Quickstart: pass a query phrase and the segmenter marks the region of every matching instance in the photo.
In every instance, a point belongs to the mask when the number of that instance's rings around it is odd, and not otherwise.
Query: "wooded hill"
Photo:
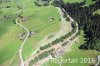
[[[72,4],[68,3],[67,3],[61,6],[68,12],[68,13],[73,19],[74,17],[74,19],[77,23],[78,21],[80,31],[82,29],[83,29],[85,33],[85,36],[84,36],[86,39],[84,44],[79,47],[81,49],[94,49],[98,51],[100,51],[100,15],[96,14],[93,14],[93,12],[94,12],[99,9],[100,9],[100,0],[94,4],[90,5],[87,5],[86,2],[76,3],[70,3]]]

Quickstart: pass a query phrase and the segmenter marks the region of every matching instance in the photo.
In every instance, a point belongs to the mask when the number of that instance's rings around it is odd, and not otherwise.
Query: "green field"
[[[12,64],[9,65],[13,66],[19,66],[20,65],[20,61],[19,54],[17,54],[15,58],[12,63]]]
[[[22,29],[16,25],[14,23],[12,20],[13,19],[6,19],[0,22],[2,22],[0,25],[0,64],[8,60],[12,57],[13,57],[13,56],[16,52],[20,45],[21,41],[20,41],[17,39],[14,38],[17,37],[18,34]],[[10,15],[14,16],[15,12],[16,12],[17,8],[12,9],[12,8],[9,9],[3,8],[1,9],[0,10],[0,18],[3,18],[4,15]]]
[[[10,15],[16,19],[16,14],[18,10],[19,9],[15,6],[17,6],[17,2],[21,2],[20,4],[25,7],[21,10],[23,13],[22,15],[25,17],[29,17],[29,20],[27,22],[23,23],[20,23],[23,25],[28,28],[28,29],[33,31],[34,30],[38,31],[38,33],[34,36],[28,39],[26,43],[23,48],[23,52],[22,52],[24,60],[25,60],[30,56],[32,52],[38,48],[39,48],[40,45],[37,43],[41,40],[46,36],[52,33],[57,32],[59,31],[60,27],[60,20],[59,22],[60,16],[57,9],[53,6],[52,5],[40,7],[35,6],[34,1],[32,0],[14,0],[14,2],[4,3],[0,3],[0,20],[6,15]],[[0,66],[8,66],[11,60],[11,59],[15,54],[21,45],[22,44],[22,40],[21,42],[18,38],[16,38],[20,32],[23,32],[23,29],[19,26],[15,24],[14,23],[12,19],[5,19],[2,21],[0,21]],[[79,36],[81,38],[80,43],[76,43],[71,47],[72,51],[64,54],[62,57],[66,59],[67,58],[73,58],[88,57],[90,56],[92,58],[96,56],[96,52],[94,51],[90,51],[92,50],[86,51],[80,50],[79,51],[78,46],[84,42],[83,34]],[[19,60],[19,56],[17,55],[15,59],[12,64],[14,64],[11,66],[19,66],[16,64],[20,63],[18,62]],[[85,0],[64,0],[65,3],[70,2],[70,3],[75,2],[82,2]],[[50,62],[46,63],[42,66],[60,66],[57,64],[53,64]],[[80,66],[80,65],[82,66],[87,65],[89,64],[73,64],[73,66]],[[48,21],[51,16],[55,17],[54,18],[54,20],[49,22]],[[87,0],[88,5],[93,3],[92,0]],[[8,5],[12,7],[10,8],[4,8]],[[68,64],[68,66],[72,66],[71,64]],[[63,66],[66,66],[66,64],[63,64]]]
[[[27,57],[31,55],[32,52],[40,46],[41,45],[36,44],[41,40],[45,37],[45,36],[54,32],[60,31],[59,30],[60,26],[59,22],[60,24],[59,20],[60,16],[56,8],[50,5],[51,6],[43,7],[39,7],[35,6],[32,0],[28,1],[30,0],[21,0],[22,4],[23,3],[27,5],[23,8],[25,9],[22,9],[23,13],[23,16],[25,16],[29,17],[29,21],[28,21],[25,23],[20,23],[22,24],[26,27],[30,29],[28,30],[36,30],[40,33],[38,33],[34,36],[28,39],[24,47],[23,48],[23,56],[24,60],[28,58]],[[22,42],[23,41],[21,41],[17,38],[16,38],[20,32],[23,32],[23,29],[17,25],[13,23],[15,22],[12,21],[12,19],[7,19],[3,21],[2,22],[0,25],[0,66],[6,66],[6,63],[9,63],[11,58],[13,57],[19,48]],[[17,14],[18,8],[16,6],[16,2],[12,3],[4,3],[0,4],[0,19],[4,17],[2,16],[9,15],[13,15],[11,16],[16,17],[16,12]],[[51,17],[52,16],[56,19],[52,20],[54,21],[48,22],[48,18]],[[5,8],[6,6],[6,5],[10,5],[13,7],[9,8]]]
[[[84,0],[62,0],[66,3],[72,3],[79,2],[77,3],[84,2]],[[91,0],[86,0],[87,5],[90,5],[96,3]]]
[[[60,23],[59,20],[60,16],[56,8],[52,6],[48,6],[46,7],[34,7],[34,9],[30,7],[31,8],[23,9],[23,15],[26,16],[33,16],[29,18],[31,19],[26,23],[24,23],[22,24],[28,28],[30,29],[28,30],[37,30],[39,33],[32,38],[30,38],[24,47],[23,52],[24,59],[26,59],[27,56],[25,56],[29,54],[29,51],[26,50],[31,49],[31,54],[33,50],[37,49],[39,45],[37,43],[41,40],[47,35],[53,33],[51,32],[55,32],[59,31],[60,27],[59,29],[60,24],[58,23]],[[55,17],[55,20],[50,22],[48,22],[48,18],[51,16]],[[34,48],[29,48],[32,47]],[[53,14],[52,12],[53,10]]]
[[[62,0],[66,3],[72,3],[79,2],[83,2],[85,0]]]

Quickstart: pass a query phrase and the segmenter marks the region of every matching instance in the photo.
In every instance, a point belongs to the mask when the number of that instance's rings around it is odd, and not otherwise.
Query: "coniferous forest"
[[[83,44],[78,48],[83,49],[89,50],[87,49],[93,49],[99,51],[100,51],[100,15],[96,13],[94,14],[95,11],[99,9],[100,9],[100,0],[98,1],[94,4],[90,5],[87,5],[87,3],[85,1],[80,3],[70,3],[72,4],[68,3],[67,3],[61,6],[68,12],[68,14],[73,18],[74,18],[75,21],[78,22],[80,31],[82,29],[83,29],[85,34],[85,36],[83,36],[87,39],[85,39],[85,43]]]

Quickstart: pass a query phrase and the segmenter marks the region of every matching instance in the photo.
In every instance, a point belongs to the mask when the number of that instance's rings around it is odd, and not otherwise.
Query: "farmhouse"
[[[27,17],[23,17],[22,20],[22,22],[25,22],[30,19]]]
[[[29,37],[31,37],[35,35],[36,33],[37,32],[30,31],[29,33]]]
[[[24,31],[24,33],[20,33],[18,36],[18,37],[20,40],[24,40],[26,36],[25,33]]]
[[[40,6],[48,6],[50,2],[50,0],[36,0],[34,1],[35,5]]]
[[[57,51],[56,50],[53,54],[54,57],[58,57],[64,54],[64,49],[62,48],[58,48]]]

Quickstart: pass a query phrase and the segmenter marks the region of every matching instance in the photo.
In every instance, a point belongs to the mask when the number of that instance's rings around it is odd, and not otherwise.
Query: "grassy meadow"
[[[79,2],[77,3],[84,2],[84,0],[62,0],[66,3],[72,3]],[[87,5],[90,5],[96,3],[91,0],[86,0]]]
[[[24,60],[27,59],[28,55],[29,57],[31,53],[41,45],[36,44],[41,40],[47,35],[51,33],[59,31],[60,26],[59,22],[60,23],[58,19],[60,18],[60,16],[56,8],[50,5],[51,6],[43,7],[39,7],[35,6],[33,0],[20,0],[18,1],[25,4],[25,6],[22,10],[23,14],[23,16],[28,17],[29,17],[29,21],[28,21],[24,23],[20,23],[29,29],[30,30],[36,30],[39,32],[36,35],[28,39],[24,47],[23,48],[23,56]],[[23,32],[23,29],[17,25],[15,24],[14,23],[12,19],[5,19],[2,21],[0,21],[1,22],[0,25],[0,66],[7,66],[7,65],[10,61],[10,60],[15,54],[19,48],[22,42],[23,41],[21,41],[17,38],[16,38],[20,32]],[[0,19],[1,19],[6,15],[11,15],[15,17],[16,17],[16,12],[17,14],[18,8],[16,6],[17,3],[15,2],[13,3],[0,3]],[[52,20],[54,21],[48,22],[50,16],[52,16],[56,19]],[[10,8],[6,8],[5,9],[6,5],[10,5],[12,7]],[[16,57],[15,60],[17,60]]]
[[[30,56],[33,51],[37,49],[40,45],[37,43],[41,40],[47,35],[48,35],[54,32],[58,32],[60,28],[60,20],[59,22],[60,16],[58,11],[54,6],[48,5],[50,6],[40,7],[35,6],[34,1],[35,0],[14,0],[14,2],[4,3],[0,3],[0,66],[9,66],[9,64],[11,60],[11,59],[15,54],[21,45],[22,44],[22,40],[21,42],[18,38],[16,38],[20,32],[23,32],[23,29],[14,23],[12,19],[4,19],[2,18],[6,15],[10,15],[16,19],[16,14],[18,10],[17,5],[17,3],[20,3],[24,8],[20,10],[24,13],[22,14],[24,17],[28,17],[30,19],[26,22],[22,23],[20,21],[20,23],[26,27],[31,31],[35,30],[39,32],[34,36],[28,39],[26,43],[23,48],[23,52],[22,52],[24,60],[25,60]],[[82,33],[79,37],[80,39],[80,43],[76,43],[71,47],[72,51],[70,52],[65,53],[62,57],[66,59],[67,58],[75,58],[86,57],[90,57],[92,58],[96,56],[96,52],[91,50],[87,51],[79,50],[78,47],[80,44],[84,43],[83,32]],[[65,3],[70,2],[68,3],[78,2],[82,2],[85,0],[64,0]],[[12,66],[18,66],[17,64],[19,60],[19,56],[17,55],[14,61]],[[57,64],[53,64],[50,62],[48,62],[43,65],[44,66],[60,66]],[[90,64],[73,64],[73,66],[80,66],[80,65],[83,66],[87,66]],[[49,21],[48,23],[48,21],[51,16],[55,17],[53,21]],[[87,0],[87,3],[91,4],[92,2],[92,0]],[[12,6],[10,8],[6,8],[7,4],[8,5]],[[61,64],[64,66],[66,66],[66,64]],[[72,66],[71,64],[68,64],[68,66]]]

